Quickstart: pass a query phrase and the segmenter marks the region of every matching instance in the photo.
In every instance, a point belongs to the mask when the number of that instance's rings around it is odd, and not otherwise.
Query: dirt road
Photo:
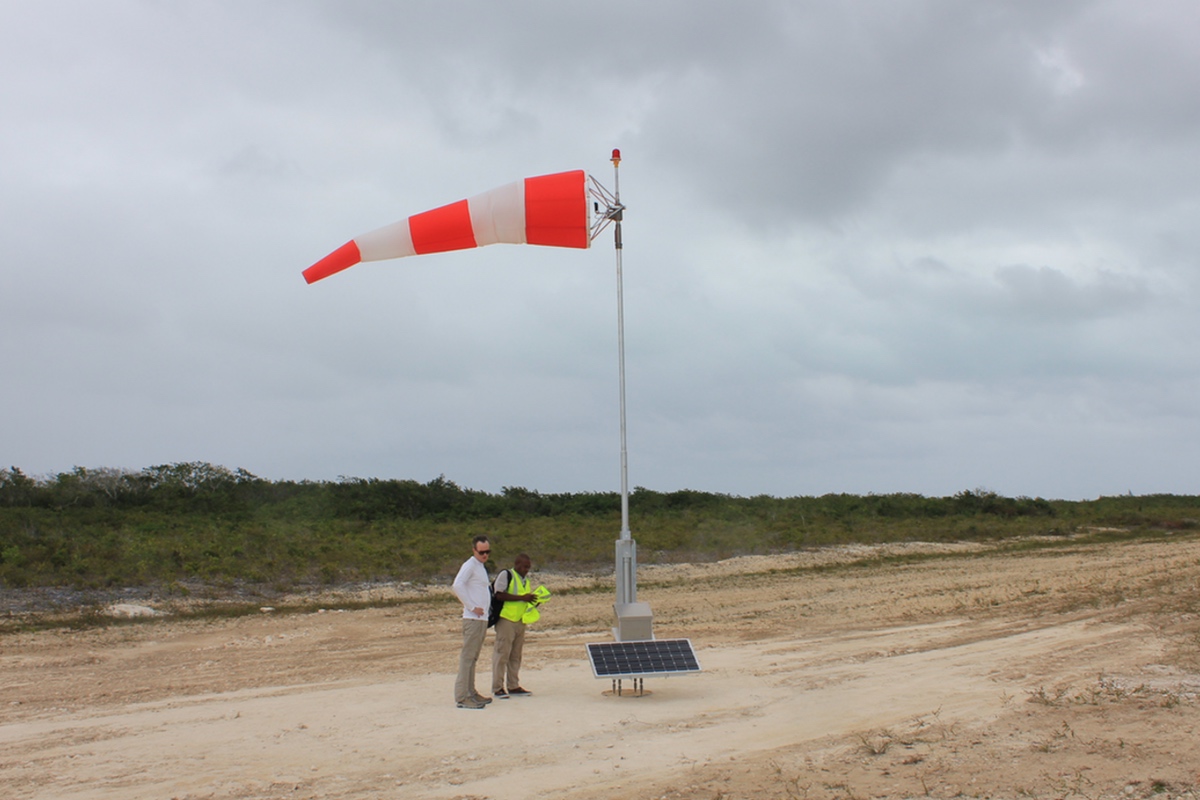
[[[566,798],[753,798],[982,797],[1087,798],[1200,797],[1200,539],[1174,536],[1154,542],[1096,545],[1062,542],[1050,549],[995,552],[981,545],[858,547],[694,565],[642,567],[640,597],[653,607],[658,638],[691,638],[703,669],[698,675],[645,680],[646,696],[612,696],[610,682],[593,678],[583,645],[611,639],[611,588],[557,594],[530,635],[522,681],[535,695],[495,702],[482,712],[455,709],[451,698],[459,635],[455,600],[443,589],[415,592],[414,602],[381,608],[201,620],[169,617],[81,632],[48,631],[0,636],[0,785],[4,798],[108,799],[166,798]],[[595,579],[533,574],[552,589],[593,584]]]

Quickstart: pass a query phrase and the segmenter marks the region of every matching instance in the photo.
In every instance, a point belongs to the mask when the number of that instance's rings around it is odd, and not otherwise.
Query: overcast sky
[[[360,265],[309,287],[300,271],[357,234],[528,176],[582,168],[612,188],[611,148],[622,149],[629,486],[777,496],[904,492],[941,496],[967,489],[1072,500],[1126,492],[1200,494],[1200,5],[1191,0],[1019,2],[896,0],[873,2],[512,2],[0,0],[0,463],[34,474],[203,460],[274,479],[437,478],[493,493],[514,485],[551,493],[620,489],[616,280],[611,234],[587,251],[507,245]]]

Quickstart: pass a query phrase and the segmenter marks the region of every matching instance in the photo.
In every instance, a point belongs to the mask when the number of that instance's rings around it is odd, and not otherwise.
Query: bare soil
[[[1200,797],[1200,539],[1178,536],[1134,543],[1096,544],[1064,541],[1044,549],[921,544],[850,548],[641,569],[639,598],[652,605],[656,638],[689,638],[703,667],[698,675],[647,679],[642,696],[593,677],[584,644],[612,640],[612,585],[588,576],[533,575],[556,593],[529,634],[522,678],[534,696],[496,701],[483,711],[457,710],[451,697],[460,635],[457,603],[444,587],[375,589],[375,600],[401,603],[359,610],[271,611],[235,618],[163,616],[80,631],[50,630],[0,636],[0,797],[18,799],[254,798],[665,799],[937,797],[1042,798]],[[489,690],[488,648],[479,664],[479,689]]]

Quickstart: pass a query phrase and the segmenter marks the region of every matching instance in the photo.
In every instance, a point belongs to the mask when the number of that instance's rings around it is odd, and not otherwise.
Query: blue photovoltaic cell
[[[587,647],[595,678],[618,678],[639,677],[647,675],[667,675],[700,672],[700,667],[693,651],[690,640],[684,639],[654,640],[588,644]]]

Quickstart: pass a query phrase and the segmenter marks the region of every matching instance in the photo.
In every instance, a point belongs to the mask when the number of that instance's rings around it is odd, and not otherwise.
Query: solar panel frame
[[[671,639],[667,640],[645,640],[622,642],[590,643],[586,645],[594,677],[617,679],[645,677],[649,675],[662,676],[681,675],[701,672],[701,667],[689,639]]]

